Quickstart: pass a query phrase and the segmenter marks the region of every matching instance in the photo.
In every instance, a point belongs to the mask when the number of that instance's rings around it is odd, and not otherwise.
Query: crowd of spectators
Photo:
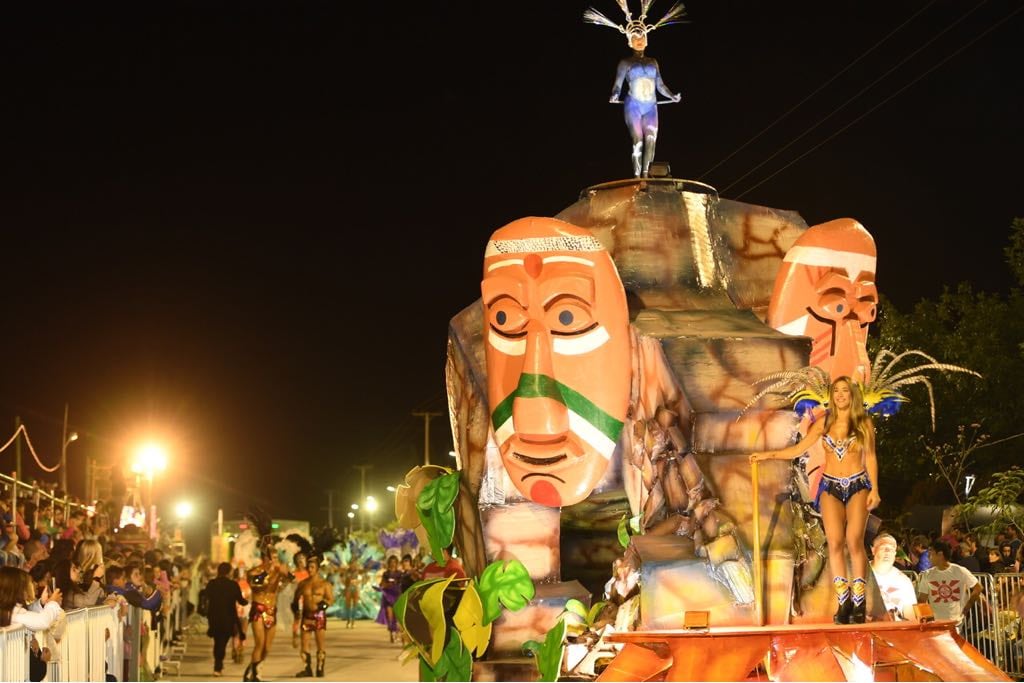
[[[897,535],[898,545],[895,563],[896,568],[921,573],[933,566],[930,549],[932,544],[938,540],[948,544],[952,552],[948,561],[964,567],[973,573],[997,574],[1002,573],[1020,573],[1024,557],[1018,530],[1012,525],[994,535],[990,545],[981,544],[977,534],[955,526],[948,532],[942,535],[935,531],[926,534],[909,532]]]
[[[129,604],[148,611],[150,617],[144,621],[143,638],[160,637],[167,641],[182,637],[182,633],[167,633],[166,628],[171,592],[178,588],[185,597],[191,577],[191,563],[182,556],[171,557],[141,530],[131,525],[116,530],[110,523],[110,510],[100,501],[93,510],[75,506],[67,512],[64,505],[24,498],[17,501],[13,511],[10,499],[0,502],[4,529],[0,551],[0,626],[22,625],[34,634],[31,644],[31,680],[42,680],[64,632],[66,611],[105,605],[117,611],[121,619],[126,618]]]

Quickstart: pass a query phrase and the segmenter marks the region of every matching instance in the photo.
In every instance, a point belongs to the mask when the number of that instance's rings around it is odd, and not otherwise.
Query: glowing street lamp
[[[365,499],[364,507],[369,516],[369,524],[371,531],[373,526],[373,514],[379,508],[378,503],[372,494]]]
[[[153,500],[153,483],[154,475],[164,471],[167,466],[167,455],[164,447],[154,442],[148,442],[138,448],[131,469],[138,477],[145,476],[148,483],[148,500],[145,505],[149,519],[149,529],[151,538],[157,538],[156,515],[156,509]]]
[[[396,487],[390,485],[386,487],[386,489],[387,491],[393,493],[397,491]]]
[[[179,501],[175,507],[175,514],[180,519],[185,519],[191,516],[193,509],[192,503],[188,501]]]

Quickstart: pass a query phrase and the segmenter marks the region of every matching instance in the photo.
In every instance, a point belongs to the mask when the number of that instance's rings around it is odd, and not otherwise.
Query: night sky
[[[555,215],[589,185],[630,175],[629,143],[620,108],[607,103],[616,62],[629,51],[620,33],[581,22],[585,2],[352,3],[351,2],[17,3],[0,17],[0,57],[4,66],[2,223],[4,328],[0,358],[0,434],[6,438],[20,414],[46,464],[57,462],[64,402],[82,439],[69,447],[73,491],[84,493],[84,456],[124,458],[145,434],[167,441],[172,465],[156,484],[163,502],[191,497],[206,521],[220,505],[232,517],[253,499],[278,516],[324,520],[329,487],[345,507],[358,496],[357,463],[373,463],[368,491],[379,496],[422,458],[423,421],[410,412],[444,409],[446,323],[478,296],[483,247],[491,231],[522,215]],[[852,215],[873,232],[880,251],[878,286],[901,308],[967,278],[983,289],[1005,289],[1011,282],[1001,256],[1012,217],[1022,216],[1024,14],[1020,2],[694,2],[687,3],[692,23],[657,30],[647,50],[683,103],[662,107],[658,159],[670,162],[674,176],[708,181],[726,197],[800,212],[809,224]],[[434,461],[447,464],[451,439],[446,415],[432,422]],[[722,164],[726,157],[814,92],[812,97]],[[815,128],[745,178],[739,179],[819,122]],[[618,20],[613,0],[595,5]],[[0,455],[4,471],[13,470],[13,452]],[[658,0],[654,17],[671,4]]]

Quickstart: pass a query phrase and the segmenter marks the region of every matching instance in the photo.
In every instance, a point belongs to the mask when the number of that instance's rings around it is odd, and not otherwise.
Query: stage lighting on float
[[[935,616],[931,606],[927,603],[918,603],[913,606],[915,616],[919,622],[923,623],[930,622],[935,620]]]
[[[690,610],[684,612],[684,619],[683,626],[684,630],[705,630],[709,628],[709,619],[710,615],[709,611],[703,610]]]

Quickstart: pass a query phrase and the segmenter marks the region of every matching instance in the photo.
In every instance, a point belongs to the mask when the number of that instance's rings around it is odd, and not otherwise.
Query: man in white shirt
[[[978,599],[981,593],[981,587],[976,577],[963,567],[950,562],[951,550],[947,542],[937,540],[932,542],[930,549],[930,556],[933,566],[921,574],[917,586],[918,600],[929,604],[937,620],[956,620],[959,633],[963,620],[963,616]]]
[[[894,566],[897,544],[895,538],[886,532],[875,536],[872,545],[872,569],[887,611],[893,616],[894,620],[915,620],[913,607],[917,600],[914,586],[910,578]]]

